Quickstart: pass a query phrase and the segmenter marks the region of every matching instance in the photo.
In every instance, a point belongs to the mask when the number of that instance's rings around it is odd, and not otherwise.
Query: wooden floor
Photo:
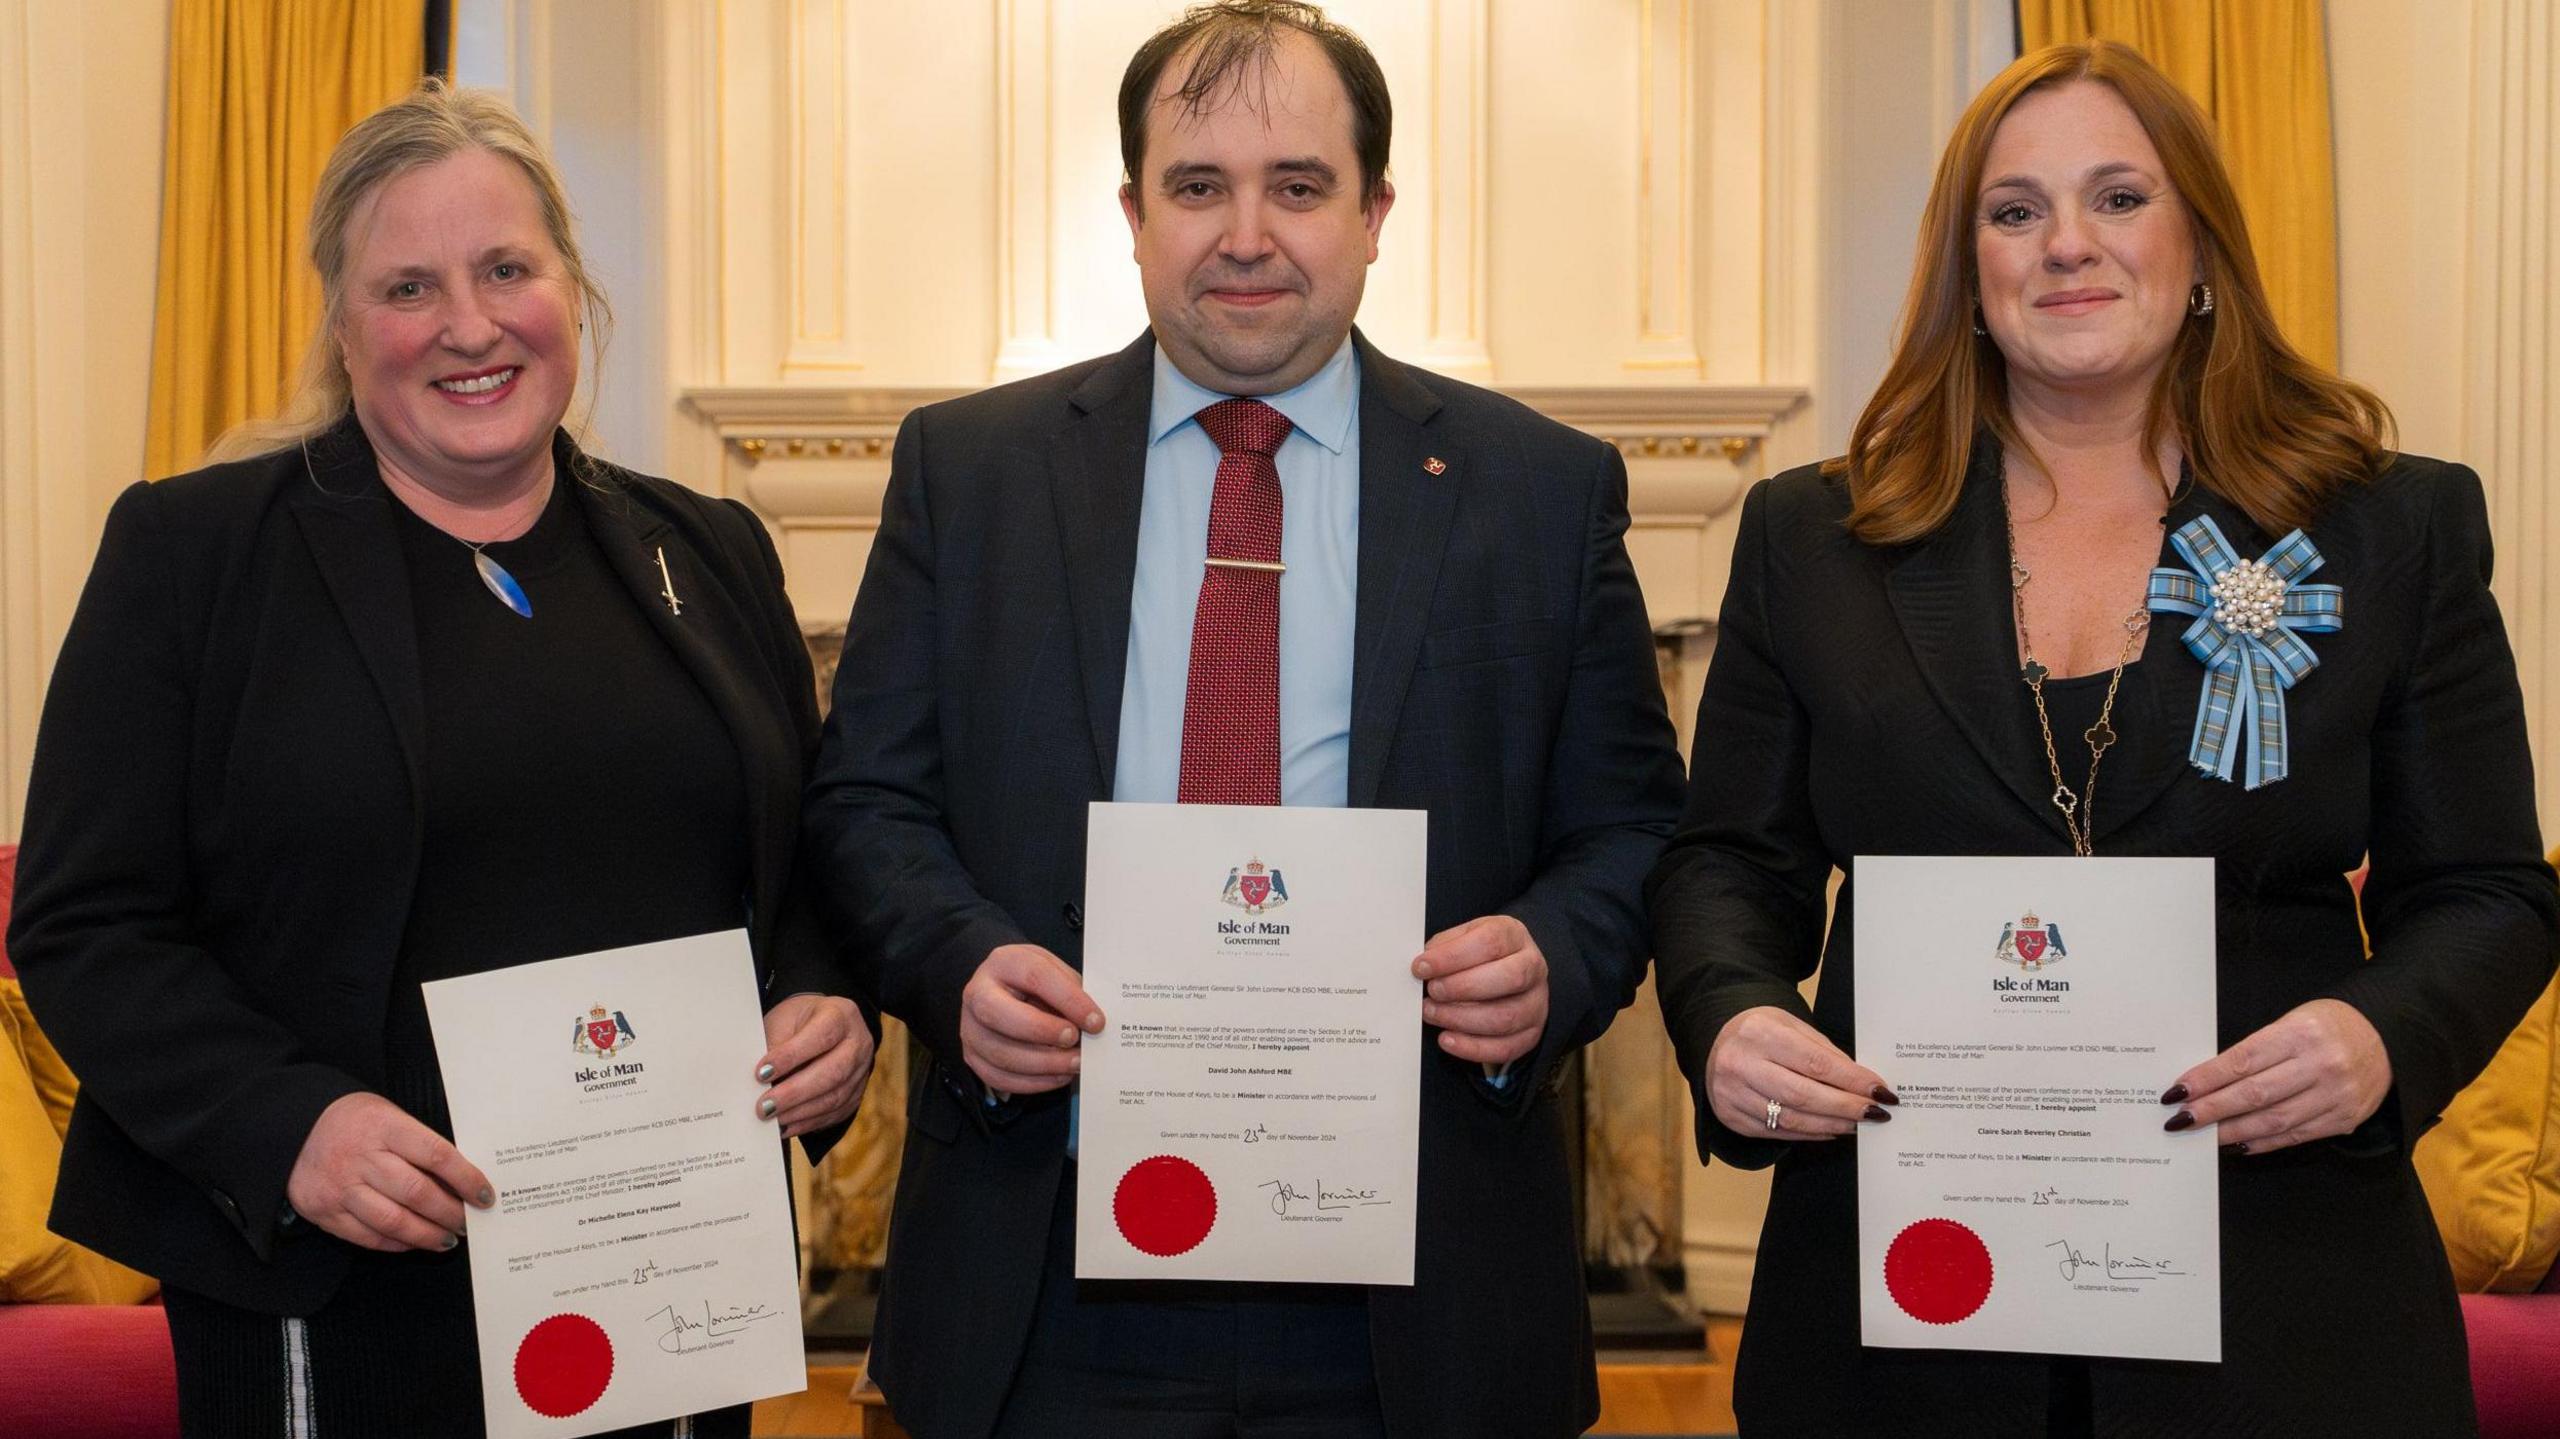
[[[1632,1435],[1717,1434],[1733,1432],[1731,1361],[1740,1335],[1740,1320],[1721,1317],[1708,1320],[1708,1358],[1702,1362],[1604,1362],[1600,1367],[1602,1414],[1595,1432]],[[808,1391],[761,1402],[755,1408],[754,1434],[762,1439],[834,1439],[838,1436],[862,1436],[866,1439],[902,1439],[872,1390],[856,1398],[861,1372],[858,1366],[811,1366]]]

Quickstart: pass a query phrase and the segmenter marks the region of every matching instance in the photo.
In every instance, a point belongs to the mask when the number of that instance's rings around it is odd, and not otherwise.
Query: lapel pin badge
[[[1436,476],[1443,474],[1448,469],[1447,462],[1436,456],[1430,456],[1422,464],[1427,473]]]

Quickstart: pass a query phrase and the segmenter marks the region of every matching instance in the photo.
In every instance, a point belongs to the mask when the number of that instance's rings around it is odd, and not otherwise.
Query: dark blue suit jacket
[[[1549,960],[1552,1010],[1545,1042],[1506,1095],[1425,1043],[1416,1285],[1371,1291],[1375,1361],[1390,1431],[1399,1435],[1577,1434],[1598,1407],[1560,1120],[1547,1077],[1628,1002],[1647,965],[1640,886],[1677,811],[1680,774],[1638,587],[1624,548],[1626,476],[1614,450],[1507,399],[1396,364],[1355,336],[1361,367],[1361,477],[1349,804],[1428,811],[1430,929],[1501,911],[1522,919]],[[911,1024],[933,1059],[913,1098],[872,1372],[918,1435],[984,1435],[993,1425],[1030,1324],[1068,1125],[1063,1091],[988,1110],[957,1041],[961,990],[992,948],[1028,940],[1079,964],[1087,804],[1111,797],[1142,489],[1154,341],[1145,336],[1117,355],[916,412],[900,431],[881,529],[856,603],[808,815],[811,844],[855,948],[876,964],[885,1008]]]

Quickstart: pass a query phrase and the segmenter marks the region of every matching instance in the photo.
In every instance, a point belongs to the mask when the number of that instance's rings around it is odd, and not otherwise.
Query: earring
[[[2216,303],[2214,291],[2210,283],[2199,283],[2194,286],[2191,292],[2188,309],[2191,316],[2200,317],[2207,316],[2214,312]]]
[[[1973,307],[1971,323],[1972,333],[1978,337],[1987,336],[1988,332],[1984,324],[1978,301]]]

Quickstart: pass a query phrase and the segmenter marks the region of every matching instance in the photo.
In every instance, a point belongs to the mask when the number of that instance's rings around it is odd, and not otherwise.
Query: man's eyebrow
[[[1273,162],[1269,169],[1274,175],[1303,175],[1318,179],[1329,185],[1338,181],[1339,176],[1334,167],[1320,158],[1312,156],[1288,158]]]
[[[1161,187],[1170,190],[1194,180],[1222,181],[1226,176],[1223,168],[1213,163],[1177,161],[1165,167],[1160,176]]]

